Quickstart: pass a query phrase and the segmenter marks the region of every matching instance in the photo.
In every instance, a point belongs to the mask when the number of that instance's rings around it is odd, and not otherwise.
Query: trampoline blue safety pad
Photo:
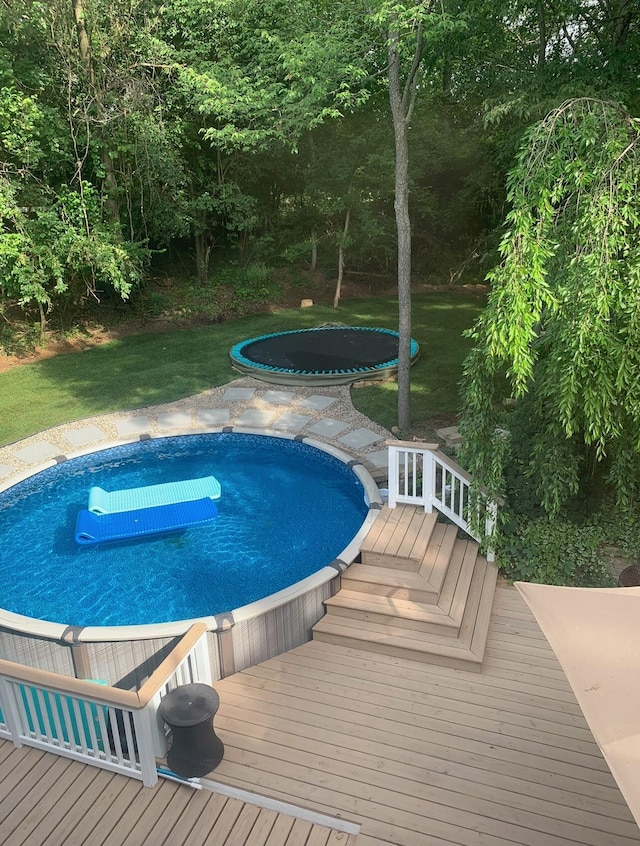
[[[399,333],[388,329],[334,325],[271,334],[249,339],[236,344],[230,351],[232,366],[242,373],[264,381],[279,384],[297,384],[301,385],[350,383],[364,379],[382,379],[394,376],[398,369]],[[413,364],[419,356],[419,344],[412,338],[410,344],[410,360]]]

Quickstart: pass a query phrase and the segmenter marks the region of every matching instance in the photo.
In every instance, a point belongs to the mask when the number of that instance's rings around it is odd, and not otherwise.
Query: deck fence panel
[[[496,505],[481,496],[478,501],[479,521],[472,520],[471,508],[472,498],[470,493],[471,481],[463,469],[439,450],[437,444],[427,444],[399,441],[387,441],[388,451],[389,485],[388,502],[391,509],[399,503],[423,507],[428,514],[435,508],[479,543],[482,539],[473,527],[479,522],[483,525],[485,538],[490,538],[493,532],[496,516]],[[487,560],[494,561],[493,551],[490,547],[487,551]]]

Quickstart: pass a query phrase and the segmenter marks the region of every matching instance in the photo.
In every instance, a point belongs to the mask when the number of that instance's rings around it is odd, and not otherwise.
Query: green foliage
[[[603,543],[620,554],[625,558],[634,562],[640,559],[640,515],[637,510],[620,509],[616,507],[614,502],[610,501],[604,503],[597,516],[597,523],[602,532],[603,538]]]
[[[17,283],[18,263],[13,265],[11,286],[27,291],[33,276],[31,301],[54,313],[89,285],[108,292],[125,291],[141,243],[153,249],[188,250],[192,238],[201,284],[218,263],[216,254],[234,248],[241,263],[308,260],[310,237],[319,239],[320,261],[333,266],[347,207],[351,217],[347,262],[350,269],[390,272],[396,257],[392,140],[385,86],[388,29],[395,28],[403,73],[411,67],[417,45],[421,43],[413,92],[420,91],[412,121],[410,183],[416,277],[446,271],[484,250],[488,234],[502,215],[505,172],[525,128],[564,92],[613,95],[632,108],[638,101],[637,79],[627,70],[639,65],[638,4],[597,4],[587,16],[582,0],[548,4],[493,2],[426,4],[396,0],[296,2],[295,15],[283,0],[165,0],[84,0],[88,53],[80,51],[72,0],[13,0],[0,4],[0,170],[30,226],[10,223],[4,234],[24,236],[20,249],[5,239],[4,250],[26,256],[24,279]],[[32,234],[38,219],[58,238],[57,216],[86,185],[91,226],[84,244],[77,220],[66,235],[77,246],[69,263],[54,245]]]
[[[231,286],[236,299],[245,304],[254,303],[259,303],[276,300],[281,289],[275,281],[273,275],[273,270],[262,263],[256,262],[246,266],[230,265],[217,273],[214,280],[218,283]]]
[[[496,554],[502,571],[508,579],[557,585],[566,585],[592,587],[604,587],[616,584],[607,567],[603,546],[604,534],[598,525],[585,523],[579,524],[558,518],[541,517],[537,519],[523,521],[511,535],[502,535],[496,547]]]
[[[24,307],[37,304],[47,310],[63,295],[76,299],[91,295],[97,298],[105,288],[110,288],[125,300],[140,280],[144,253],[134,244],[121,241],[118,234],[100,221],[100,201],[91,185],[83,184],[81,193],[62,188],[58,196],[52,200],[43,195],[39,196],[40,204],[26,210],[19,205],[15,190],[9,181],[0,179],[0,276],[3,295]]]
[[[496,404],[506,379],[509,393],[518,400],[530,393],[529,409],[535,422],[526,467],[544,509],[557,515],[564,503],[580,489],[581,464],[588,462],[603,466],[620,502],[629,506],[640,495],[640,445],[636,439],[640,421],[640,200],[636,189],[640,178],[640,124],[615,104],[580,99],[563,105],[530,130],[509,180],[510,211],[501,247],[502,263],[488,276],[493,286],[487,308],[470,335],[476,346],[465,364],[463,429],[466,440],[466,457],[471,473],[495,496],[503,492],[503,469],[508,459],[508,442],[497,434]]]

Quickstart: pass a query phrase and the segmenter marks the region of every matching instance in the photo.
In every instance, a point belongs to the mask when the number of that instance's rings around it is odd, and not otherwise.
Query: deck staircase
[[[427,514],[420,506],[404,504],[391,508],[384,506],[361,547],[361,563],[353,563],[341,576],[341,590],[325,601],[326,614],[313,628],[313,639],[452,668],[481,671],[498,568],[480,555],[477,542],[466,536],[460,537],[458,527],[448,522],[439,522],[437,510]]]

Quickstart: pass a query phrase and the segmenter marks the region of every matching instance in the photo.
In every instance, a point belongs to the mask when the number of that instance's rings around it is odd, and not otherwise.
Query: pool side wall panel
[[[0,658],[30,667],[48,670],[66,676],[75,677],[71,648],[62,642],[29,635],[23,632],[17,632],[1,627],[0,632]]]
[[[294,648],[310,640],[312,636],[312,628],[324,614],[323,602],[332,595],[332,582],[328,582],[279,607],[273,609],[261,615],[235,624],[231,632],[236,673]]]
[[[107,680],[109,684],[129,690],[135,690],[141,687],[175,645],[179,638],[154,638],[149,640],[84,643],[92,673],[92,677]]]
[[[324,615],[323,601],[331,596],[333,579],[286,603],[256,616],[236,623],[226,631],[208,631],[208,643],[212,679],[218,680],[294,648],[311,639],[312,626]],[[83,642],[88,664],[87,677],[104,680],[111,685],[130,690],[141,687],[176,643],[176,637],[123,641]],[[0,658],[71,677],[75,676],[71,645],[0,628]],[[232,652],[224,661],[223,638],[229,638]]]

